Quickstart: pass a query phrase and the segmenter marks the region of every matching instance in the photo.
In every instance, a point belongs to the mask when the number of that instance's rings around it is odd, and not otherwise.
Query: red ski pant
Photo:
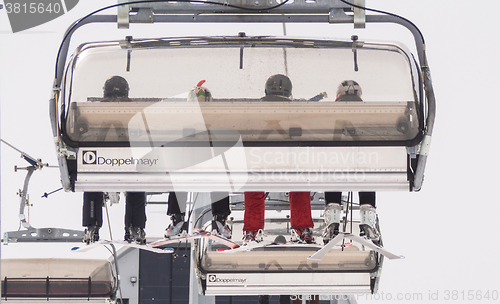
[[[243,230],[246,231],[255,232],[264,227],[265,205],[265,192],[245,192],[245,201],[244,224]],[[290,192],[289,196],[291,215],[291,227],[295,229],[313,228],[314,226],[311,213],[311,207],[310,192]]]

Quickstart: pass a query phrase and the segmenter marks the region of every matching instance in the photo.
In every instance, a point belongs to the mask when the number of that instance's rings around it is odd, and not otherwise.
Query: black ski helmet
[[[106,80],[106,81],[103,88],[104,92],[104,98],[123,97],[128,97],[129,91],[129,87],[128,83],[123,77],[119,76],[113,76]]]
[[[272,95],[276,95],[280,96],[289,97],[292,95],[292,85],[291,80],[287,76],[280,74],[276,74],[271,76],[270,76],[266,82],[265,88],[265,92],[266,96]]]

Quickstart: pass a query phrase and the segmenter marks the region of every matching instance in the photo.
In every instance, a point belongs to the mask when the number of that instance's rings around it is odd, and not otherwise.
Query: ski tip
[[[173,253],[174,251],[174,249],[172,248],[165,248],[164,247],[163,252],[168,253]]]
[[[383,255],[385,256],[391,260],[394,260],[405,259],[405,256],[401,255],[397,255],[393,254],[394,255]]]
[[[74,247],[70,249],[72,250],[70,251],[75,251],[81,248],[79,247]]]

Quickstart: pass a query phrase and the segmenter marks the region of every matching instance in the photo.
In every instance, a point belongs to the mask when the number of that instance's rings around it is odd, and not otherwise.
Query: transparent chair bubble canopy
[[[419,71],[412,56],[402,45],[347,41],[257,37],[193,37],[195,38],[133,39],[111,42],[86,43],[79,47],[66,73],[64,96],[66,107],[62,122],[65,142],[70,146],[122,147],[133,146],[161,147],[176,146],[202,146],[208,142],[229,146],[239,139],[246,146],[343,146],[347,145],[394,146],[410,146],[420,142],[423,125],[423,105]],[[264,100],[267,78],[276,74],[286,75],[292,83],[291,97]],[[128,82],[129,90],[128,98],[110,101],[103,98],[103,87],[106,80],[115,75],[121,76]],[[343,101],[337,97],[339,85],[348,80],[356,82],[357,101]]]

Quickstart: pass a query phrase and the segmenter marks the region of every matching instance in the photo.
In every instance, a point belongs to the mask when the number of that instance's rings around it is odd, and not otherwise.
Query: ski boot
[[[376,244],[380,241],[380,233],[378,229],[378,218],[376,213],[376,209],[372,206],[367,204],[360,205],[360,236],[365,237],[371,240]]]
[[[292,234],[292,241],[303,243],[311,244],[315,243],[315,239],[313,236],[313,232],[311,228],[306,228],[302,229],[293,229],[291,230]]]
[[[244,231],[243,244],[246,245],[250,242],[256,242],[258,243],[262,241],[263,239],[263,231],[264,230],[260,229],[256,232],[247,231],[245,233]]]
[[[184,214],[173,214],[171,217],[172,222],[168,227],[165,232],[164,237],[167,239],[177,236],[181,237],[187,235],[188,227],[188,223],[184,221]]]
[[[89,226],[85,229],[84,234],[83,242],[87,244],[93,243],[99,241],[99,231],[100,227],[96,226]]]
[[[228,217],[221,215],[214,215],[212,222],[212,231],[215,231],[215,235],[216,234],[223,237],[227,239],[231,239],[232,232],[230,228],[226,223],[226,218]]]
[[[340,222],[341,216],[341,208],[340,204],[336,203],[330,203],[325,206],[324,215],[324,219],[326,226],[322,236],[323,237],[323,241],[325,245],[339,233]]]
[[[129,242],[130,243],[134,242],[140,245],[145,245],[146,241],[145,232],[143,228],[130,226],[129,227],[126,231],[125,236],[125,241]]]

